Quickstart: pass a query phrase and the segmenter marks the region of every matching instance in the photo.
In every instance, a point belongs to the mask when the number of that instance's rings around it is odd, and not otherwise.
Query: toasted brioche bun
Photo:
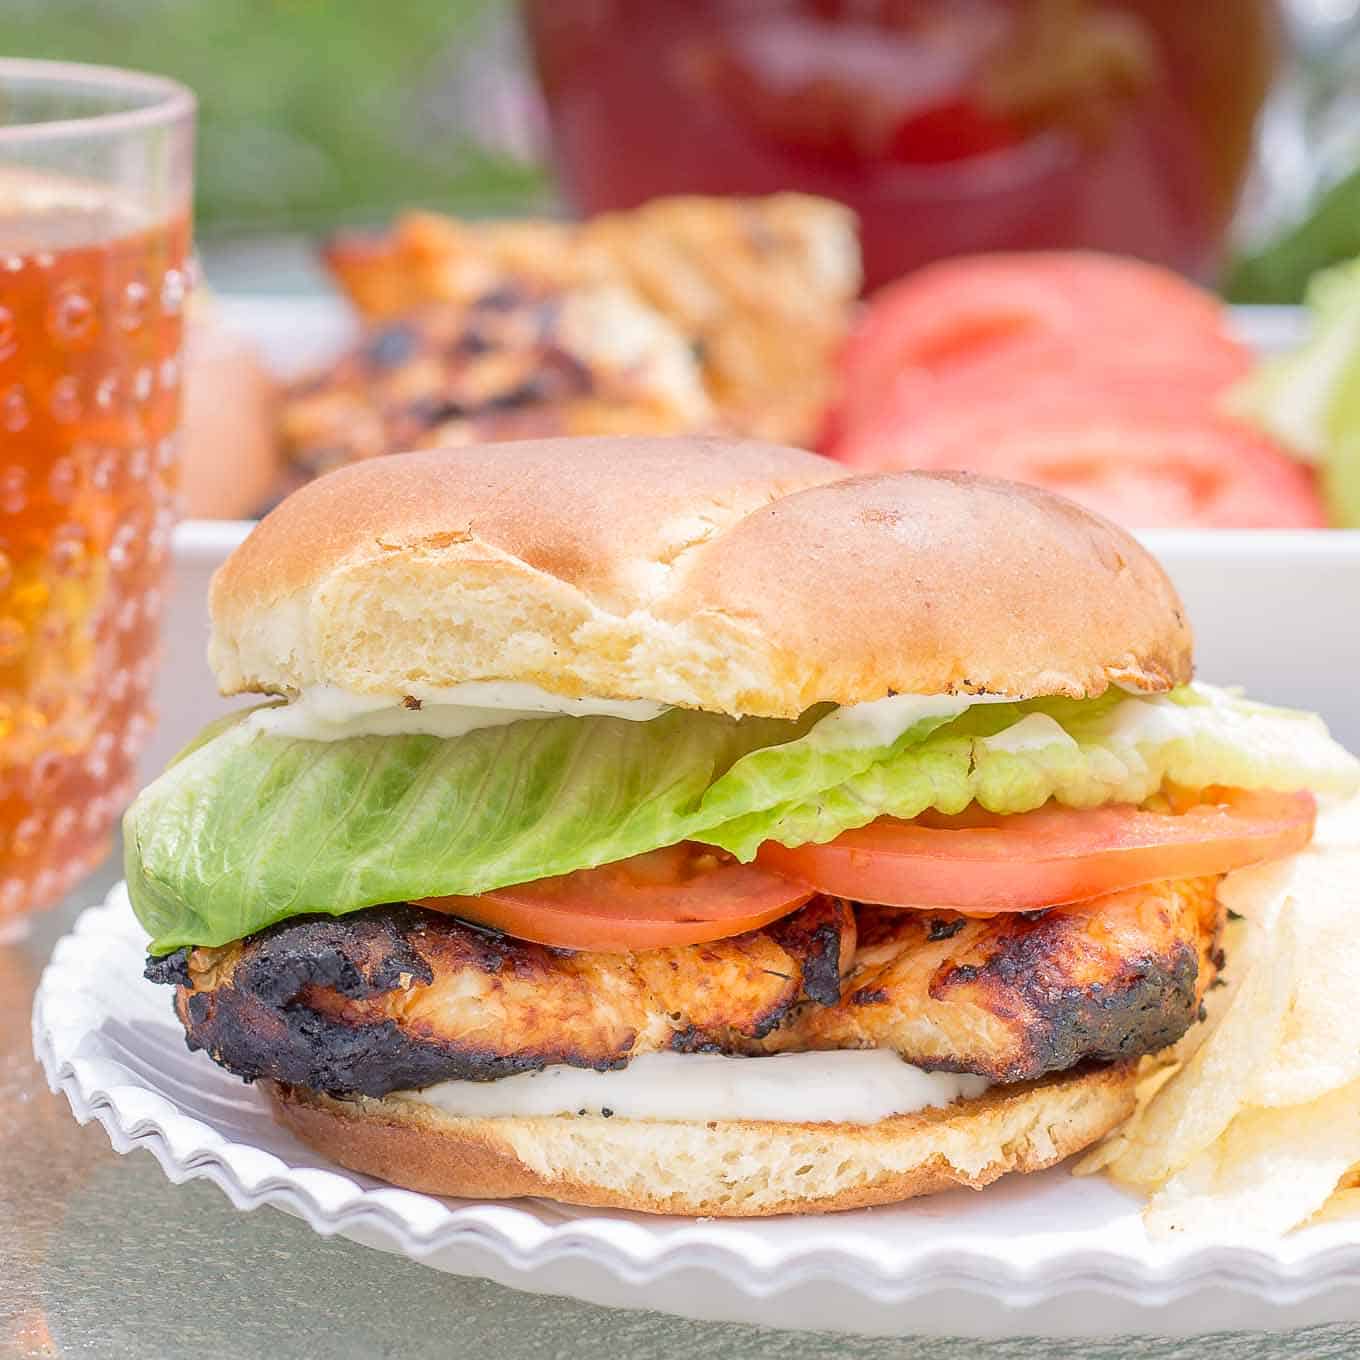
[[[545,440],[400,455],[343,468],[301,489],[268,516],[219,571],[212,586],[210,659],[224,692],[293,693],[321,683],[388,697],[475,680],[529,681],[559,694],[643,699],[728,713],[794,717],[815,702],[857,703],[900,693],[980,692],[1086,697],[1116,685],[1161,692],[1191,675],[1191,636],[1176,594],[1156,562],[1124,531],[1073,504],[1035,489],[954,474],[909,473],[848,479],[842,467],[799,450],[710,437]]]
[[[391,1097],[340,1099],[265,1082],[279,1119],[306,1144],[350,1169],[424,1193],[488,1199],[538,1195],[570,1203],[659,1213],[743,1217],[795,1212],[825,1212],[889,1203],[963,1186],[979,1189],[1007,1173],[1039,1171],[1090,1145],[1133,1112],[1136,1063],[1127,1063],[994,1088],[980,1097],[867,1125],[755,1121],[669,1122],[591,1116],[453,1117],[433,1107]]]

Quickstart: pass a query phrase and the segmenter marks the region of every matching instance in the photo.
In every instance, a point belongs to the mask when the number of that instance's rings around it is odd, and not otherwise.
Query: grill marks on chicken
[[[1028,1080],[1090,1059],[1120,1060],[1155,1051],[1178,1039],[1196,1019],[1203,993],[1217,972],[1216,944],[1223,919],[1214,877],[1157,883],[1042,913],[1008,914],[985,919],[865,906],[858,907],[858,948],[839,1006],[802,1011],[793,1025],[771,1036],[763,1051],[889,1047],[921,1067],[979,1073],[1001,1083]]]
[[[323,1092],[376,1095],[450,1079],[489,1079],[557,1063],[606,1069],[657,1049],[754,1054],[883,1046],[924,1068],[974,1072],[1005,1083],[1031,1079],[1093,1059],[1122,1059],[1157,1050],[1187,1031],[1216,969],[1221,914],[1213,878],[1162,883],[1047,912],[979,920],[938,912],[895,911],[822,897],[767,928],[713,943],[618,955],[560,951],[521,942],[419,908],[389,905],[346,917],[296,919],[226,948],[183,951],[148,965],[148,977],[178,984],[176,1007],[191,1044],[246,1079],[265,1077]]]
[[[558,1063],[608,1069],[650,1050],[735,1051],[772,1033],[802,1002],[834,1002],[855,947],[855,919],[847,902],[823,897],[767,928],[713,943],[618,955],[561,951],[509,938],[420,908],[390,905],[343,918],[310,918],[287,922],[237,944],[171,955],[148,966],[149,978],[180,983],[175,1005],[191,1044],[248,1081],[263,1076],[315,1090],[375,1095],[449,1079],[487,1079]]]

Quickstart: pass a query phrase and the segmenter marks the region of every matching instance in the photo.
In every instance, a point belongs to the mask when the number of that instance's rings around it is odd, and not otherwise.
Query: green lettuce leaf
[[[1333,522],[1342,527],[1360,527],[1360,259],[1314,274],[1305,298],[1310,315],[1309,335],[1297,349],[1265,360],[1227,396],[1228,409],[1265,429],[1303,460],[1318,465],[1321,488]]]
[[[975,801],[994,813],[1029,811],[1052,799],[1072,808],[1144,800],[1168,782],[1195,789],[1213,785],[1342,795],[1360,787],[1360,763],[1332,740],[1318,716],[1259,704],[1207,685],[1193,685],[1156,699],[1141,699],[1116,691],[1090,701],[1055,699],[973,707],[953,721],[812,798],[788,800],[761,813],[748,813],[697,837],[748,859],[766,838],[788,846],[823,842],[885,814],[908,819],[930,809],[956,814]],[[705,809],[724,785],[741,777],[745,762],[739,762],[705,800]]]
[[[1332,742],[1318,718],[1251,703],[1198,685],[1152,701],[1114,693],[1089,701],[1051,700],[975,705],[961,714],[924,717],[887,743],[846,710],[814,709],[797,723],[674,711],[647,723],[597,717],[527,720],[450,739],[412,735],[311,742],[238,721],[199,741],[136,799],[125,820],[127,875],[134,907],[158,954],[185,944],[219,945],[308,911],[342,914],[382,902],[437,895],[469,894],[609,862],[686,839],[701,839],[749,860],[767,838],[791,845],[826,840],[884,814],[910,818],[930,807],[954,813],[975,800],[997,813],[1029,810],[1052,798],[1074,807],[1144,799],[1165,782],[1346,792],[1360,785],[1360,765]]]
[[[704,794],[742,754],[800,731],[794,724],[673,711],[647,723],[592,717],[519,722],[447,740],[431,736],[361,737],[328,743],[281,736],[241,722],[193,749],[141,793],[124,818],[127,876],[134,907],[158,954],[183,944],[222,944],[291,916],[312,912],[337,914],[407,897],[475,892],[613,861],[685,838]]]

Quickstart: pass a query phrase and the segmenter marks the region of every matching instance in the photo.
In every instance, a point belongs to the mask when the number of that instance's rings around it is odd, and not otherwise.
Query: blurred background
[[[968,249],[1026,236],[1011,200],[1075,219],[1100,204],[1133,238],[1107,242],[1175,263],[1241,301],[1296,301],[1313,269],[1360,252],[1360,0],[1196,0],[1050,0],[1023,5],[1027,23],[1007,36],[1008,62],[989,61],[984,97],[965,102],[951,69],[995,35],[999,0],[728,0],[393,0],[381,5],[272,0],[6,0],[0,19],[0,52],[134,67],[171,74],[191,85],[201,101],[197,223],[210,278],[226,289],[285,290],[322,285],[308,243],[336,227],[382,223],[401,207],[424,206],[475,216],[627,206],[684,174],[695,188],[758,187],[761,173],[860,198],[871,282],[920,260],[893,256],[905,212],[923,251],[952,231]],[[854,42],[867,20],[890,33],[912,29],[910,47]],[[723,109],[724,135],[693,136],[702,103]],[[1210,200],[1192,204],[1183,190],[1190,178],[1210,186]],[[552,99],[550,119],[534,75],[534,53]],[[1078,145],[1083,184],[1061,144]],[[1224,249],[1218,218],[1231,213],[1231,235]],[[547,169],[555,132],[559,177]],[[915,91],[905,112],[894,90]],[[1147,161],[1147,183],[1129,167]],[[821,35],[810,53],[807,25]]]
[[[321,285],[321,273],[310,257],[310,239],[337,226],[384,223],[400,207],[425,206],[478,215],[509,215],[548,205],[550,195],[534,118],[534,94],[520,55],[513,5],[501,0],[392,0],[388,3],[336,4],[315,0],[7,0],[0,8],[0,51],[9,56],[79,61],[165,73],[190,85],[199,99],[196,228],[210,275],[222,287],[290,290],[301,284]]]

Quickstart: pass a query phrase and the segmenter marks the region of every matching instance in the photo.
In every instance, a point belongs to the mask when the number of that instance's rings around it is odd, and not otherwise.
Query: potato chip
[[[1140,1111],[1126,1133],[1128,1148],[1110,1170],[1116,1178],[1148,1190],[1164,1182],[1220,1137],[1247,1101],[1256,1053],[1272,1050],[1285,1022],[1294,975],[1293,959],[1294,939],[1287,906],[1275,938],[1247,935],[1246,957],[1230,961],[1230,967],[1242,970],[1234,994],[1216,1026],[1202,1040],[1191,1057]]]
[[[1360,1142],[1360,1087],[1360,1083],[1335,1090],[1316,1101],[1283,1109],[1252,1109],[1238,1116],[1223,1136],[1174,1177],[1154,1196],[1145,1213],[1145,1223],[1153,1235],[1188,1232],[1232,1239],[1285,1233],[1323,1208],[1354,1161]]]
[[[1330,1222],[1342,1221],[1360,1216],[1360,1188],[1349,1187],[1337,1190],[1312,1218],[1308,1220],[1309,1225],[1317,1225]]]
[[[1339,1221],[1360,1215],[1360,1162],[1345,1173],[1337,1189],[1318,1212],[1309,1220],[1310,1224]]]
[[[1360,1079],[1360,1028],[1356,1024],[1352,1000],[1360,995],[1360,850],[1310,850],[1294,857],[1287,891],[1299,944],[1288,1013],[1273,1053],[1261,1052],[1248,1098],[1251,1105],[1280,1107],[1303,1104]]]
[[[1360,1211],[1360,1032],[1352,1013],[1360,988],[1360,797],[1324,809],[1313,843],[1297,856],[1227,875],[1220,888],[1221,901],[1243,919],[1231,923],[1225,936],[1227,985],[1208,993],[1205,1020],[1168,1052],[1146,1063],[1135,1116],[1078,1166],[1083,1174],[1100,1168],[1121,1182],[1155,1194],[1145,1214],[1152,1233],[1201,1232],[1223,1237],[1285,1232],[1307,1221]]]

